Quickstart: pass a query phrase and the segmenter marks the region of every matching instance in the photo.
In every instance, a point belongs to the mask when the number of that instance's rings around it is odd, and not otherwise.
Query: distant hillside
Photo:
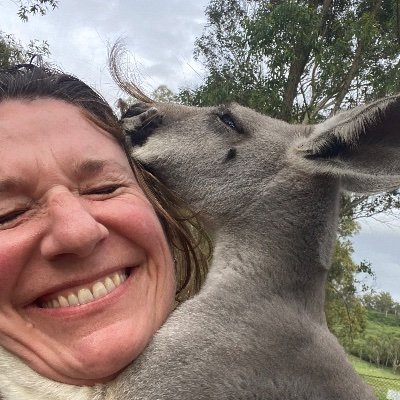
[[[378,324],[382,326],[386,326],[399,327],[400,329],[400,316],[392,314],[387,314],[389,315],[385,316],[385,313],[369,310],[368,313],[368,322],[374,324]]]
[[[350,353],[364,360],[379,366],[391,367],[395,373],[400,373],[400,318],[392,314],[384,315],[386,314],[375,311],[368,311],[367,327],[362,337],[355,340],[353,345],[350,349]]]

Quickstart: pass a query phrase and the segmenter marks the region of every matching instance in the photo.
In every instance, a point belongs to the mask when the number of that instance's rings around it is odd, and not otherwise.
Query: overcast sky
[[[161,84],[165,84],[175,91],[184,86],[192,86],[201,80],[202,70],[200,65],[192,59],[195,38],[200,36],[205,23],[204,10],[209,0],[154,0],[83,0],[59,0],[59,6],[54,11],[50,11],[44,16],[32,16],[26,24],[17,17],[17,5],[11,0],[0,0],[0,31],[13,34],[25,44],[31,39],[47,40],[51,51],[51,60],[65,71],[76,75],[99,90],[110,102],[114,102],[120,93],[116,89],[108,73],[106,65],[108,46],[122,37],[131,55],[130,62],[137,67],[146,89],[150,92]]]
[[[130,62],[136,66],[149,93],[161,84],[165,84],[175,92],[182,87],[192,87],[199,83],[204,75],[201,66],[193,60],[194,40],[201,35],[205,22],[204,10],[209,0],[60,0],[58,8],[44,16],[32,16],[28,23],[21,22],[16,13],[17,7],[12,0],[0,0],[0,30],[13,35],[25,44],[31,39],[47,40],[51,51],[51,61],[67,72],[74,74],[99,90],[113,105],[121,94],[116,88],[108,73],[106,65],[108,47],[119,38],[124,38],[127,48],[131,54]],[[361,233],[354,238],[355,257],[356,261],[367,260],[371,262],[378,278],[373,284],[375,289],[389,291],[396,300],[400,302],[400,222],[382,224],[372,220],[364,221]]]

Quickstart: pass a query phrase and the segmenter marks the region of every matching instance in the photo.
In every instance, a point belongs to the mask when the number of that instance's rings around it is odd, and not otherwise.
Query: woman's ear
[[[292,148],[295,155],[300,157],[300,164],[312,173],[333,175],[341,179],[343,189],[355,192],[369,193],[392,190],[400,187],[400,95],[397,95],[378,100],[372,103],[343,112],[313,127],[309,136],[299,139]]]

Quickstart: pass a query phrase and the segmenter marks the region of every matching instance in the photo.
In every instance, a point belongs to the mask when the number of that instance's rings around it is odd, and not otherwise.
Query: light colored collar
[[[95,400],[93,388],[70,385],[64,384],[50,380],[41,376],[30,368],[17,357],[10,353],[0,346],[0,399],[5,400],[41,400],[45,399],[52,400]]]

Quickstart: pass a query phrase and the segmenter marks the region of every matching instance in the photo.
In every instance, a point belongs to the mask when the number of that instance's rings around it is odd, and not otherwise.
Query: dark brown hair
[[[160,220],[172,250],[174,258],[177,282],[176,300],[180,303],[199,290],[206,274],[211,246],[208,237],[190,208],[179,199],[154,176],[147,171],[129,156],[129,152],[119,120],[104,98],[83,82],[74,76],[61,72],[53,68],[41,67],[30,64],[18,64],[6,70],[0,70],[0,102],[13,99],[30,100],[46,98],[64,101],[80,108],[87,117],[98,126],[112,134],[124,150],[139,184],[153,206]]]

